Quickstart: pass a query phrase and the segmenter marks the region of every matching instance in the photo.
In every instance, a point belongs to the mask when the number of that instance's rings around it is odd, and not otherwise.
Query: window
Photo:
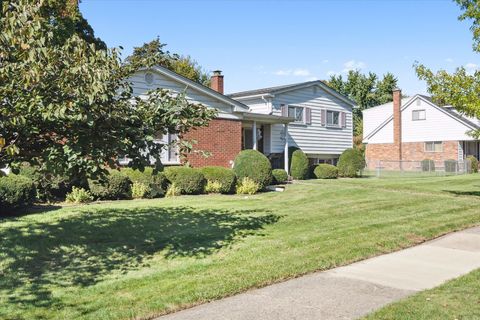
[[[327,110],[327,126],[338,127],[340,127],[340,112]]]
[[[437,142],[425,142],[425,151],[428,152],[442,152],[443,150],[443,145],[441,141],[440,142],[436,141]]]
[[[413,121],[424,120],[426,119],[426,114],[425,110],[413,110],[412,113],[412,119]]]
[[[304,123],[304,107],[292,106],[288,106],[288,117],[294,118],[296,123]]]

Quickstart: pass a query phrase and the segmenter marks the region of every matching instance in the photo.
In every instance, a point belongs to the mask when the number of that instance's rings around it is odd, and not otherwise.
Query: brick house
[[[403,161],[404,169],[408,169],[408,162],[417,162],[427,159],[442,162],[450,159],[463,162],[466,156],[473,155],[478,158],[480,154],[480,146],[479,141],[470,136],[468,131],[480,129],[480,120],[469,118],[459,113],[451,106],[437,106],[428,96],[418,95],[403,99],[400,90],[394,90],[393,95],[393,102],[368,109],[363,111],[363,127],[364,137],[363,141],[366,145],[365,157],[370,168],[375,168],[377,161],[382,161],[383,166],[390,166],[392,170],[398,168],[398,162]]]
[[[161,88],[177,92],[184,92],[189,100],[218,110],[217,116],[207,127],[195,128],[183,137],[188,140],[196,140],[195,149],[208,152],[210,156],[204,157],[200,152],[188,155],[188,161],[194,168],[209,165],[231,167],[236,156],[242,149],[256,149],[268,156],[277,167],[288,169],[288,146],[296,146],[302,149],[312,158],[332,159],[339,156],[343,150],[352,146],[352,113],[353,103],[319,81],[314,81],[290,86],[277,95],[284,100],[272,100],[273,94],[260,95],[253,98],[261,100],[265,108],[257,108],[247,103],[253,101],[251,97],[246,100],[232,96],[224,95],[224,78],[220,71],[214,71],[210,88],[204,86],[163,67],[154,67],[136,72],[130,80],[135,94],[140,96],[155,88]],[[176,148],[172,147],[161,153],[162,163],[166,165],[179,165],[180,161]],[[179,138],[171,134],[157,137],[158,143],[168,144]],[[120,162],[127,163],[129,159],[124,159]]]

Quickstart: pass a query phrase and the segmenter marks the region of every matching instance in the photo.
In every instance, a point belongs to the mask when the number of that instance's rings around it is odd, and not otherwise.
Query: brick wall
[[[449,159],[458,160],[458,141],[443,141],[443,152],[424,152],[424,142],[420,142],[402,143],[402,160],[409,161],[420,161],[426,159],[431,159],[437,161],[443,161]],[[394,143],[386,144],[367,144],[365,154],[365,156],[370,168],[375,167],[377,160],[398,160],[398,148]],[[390,169],[396,169],[397,164],[393,162],[389,165],[385,162],[382,166],[389,166]]]
[[[193,167],[216,166],[231,167],[230,161],[233,161],[236,156],[241,150],[242,125],[240,120],[213,119],[210,123],[208,127],[195,128],[183,137],[188,140],[195,140],[199,143],[194,146],[194,150],[203,150],[211,153],[211,156],[207,158],[203,157],[201,154],[195,153],[188,155],[188,161]]]

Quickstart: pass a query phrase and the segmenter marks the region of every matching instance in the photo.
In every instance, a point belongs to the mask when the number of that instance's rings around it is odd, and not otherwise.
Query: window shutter
[[[341,112],[341,126],[342,128],[346,128],[346,114],[345,112]]]
[[[321,126],[325,126],[326,124],[326,111],[327,110],[323,109],[321,111]]]
[[[311,108],[305,108],[305,123],[309,125],[312,123]]]
[[[288,106],[284,104],[282,104],[281,107],[281,113],[283,117],[288,117]]]

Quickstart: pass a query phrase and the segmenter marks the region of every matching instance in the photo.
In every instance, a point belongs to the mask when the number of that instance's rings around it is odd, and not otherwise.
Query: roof
[[[431,97],[425,95],[417,94],[412,97],[402,98],[401,103],[401,109],[402,111],[408,107],[412,102],[419,98],[425,101],[434,107],[462,123],[471,129],[480,129],[480,125],[473,122],[464,116],[452,110],[453,108],[445,106],[446,107],[436,105],[433,101]],[[369,139],[388,123],[393,120],[393,101],[385,104],[363,110],[363,112],[368,112],[369,110],[376,109],[385,108],[386,110],[385,114],[386,118],[382,123],[364,137],[364,141]]]
[[[252,96],[263,95],[269,94],[273,95],[285,92],[299,89],[312,86],[319,86],[323,89],[340,99],[354,107],[356,106],[355,102],[354,102],[347,97],[341,94],[329,86],[324,82],[320,80],[311,81],[305,82],[279,86],[263,88],[258,89],[239,92],[227,95],[230,97],[238,99],[239,98],[244,98]]]

